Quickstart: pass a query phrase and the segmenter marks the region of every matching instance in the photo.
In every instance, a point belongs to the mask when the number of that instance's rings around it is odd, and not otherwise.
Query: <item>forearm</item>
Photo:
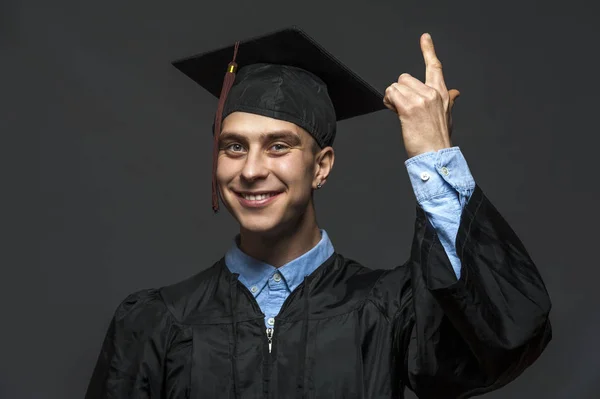
[[[451,263],[456,276],[460,278],[461,263],[456,251],[455,243],[463,209],[469,200],[475,187],[475,182],[463,155],[458,146],[434,152],[430,152],[408,159],[405,163],[415,196],[419,205],[424,211],[428,219],[434,228],[440,240]]]

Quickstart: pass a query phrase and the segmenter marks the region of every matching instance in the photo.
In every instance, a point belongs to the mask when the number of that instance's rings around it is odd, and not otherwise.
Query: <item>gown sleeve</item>
[[[161,397],[163,365],[172,319],[157,289],[147,289],[130,294],[117,308],[111,321],[102,346],[101,350],[85,395],[85,399],[129,398],[134,399]]]
[[[497,389],[512,381],[539,357],[551,338],[549,315],[551,303],[542,278],[519,238],[477,185],[462,214],[456,241],[456,250],[461,262],[460,278],[457,280],[450,261],[434,229],[421,208],[417,206],[417,217],[410,259],[401,269],[410,274],[410,287],[398,293],[399,303],[410,304],[396,309],[392,319],[395,339],[393,357],[403,364],[395,368],[407,373],[401,378],[419,398],[466,398]]]
[[[475,187],[475,182],[465,158],[458,146],[435,151],[427,152],[408,159],[405,164],[414,194],[418,204],[423,210],[436,232],[448,256],[457,277],[460,277],[460,261],[456,253],[455,243],[462,212]]]

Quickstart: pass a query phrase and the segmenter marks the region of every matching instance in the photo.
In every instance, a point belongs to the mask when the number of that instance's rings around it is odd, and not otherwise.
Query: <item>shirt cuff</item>
[[[475,182],[464,157],[459,147],[453,147],[430,152],[424,153],[408,159],[405,163],[416,198],[419,203],[427,201],[436,197],[451,194],[455,196],[457,192],[463,196],[469,196],[473,191],[475,187]]]

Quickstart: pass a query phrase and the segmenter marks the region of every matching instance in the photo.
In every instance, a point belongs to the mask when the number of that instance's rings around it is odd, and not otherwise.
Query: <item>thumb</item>
[[[450,89],[448,93],[449,95],[449,109],[451,110],[454,105],[455,100],[460,96],[460,92],[458,90],[454,89]]]

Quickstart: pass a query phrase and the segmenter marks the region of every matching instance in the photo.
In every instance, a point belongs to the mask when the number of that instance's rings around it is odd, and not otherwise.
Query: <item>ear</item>
[[[335,155],[334,150],[331,146],[327,146],[320,150],[315,156],[315,172],[312,185],[315,190],[319,184],[322,186],[324,185],[333,167],[335,159]]]

